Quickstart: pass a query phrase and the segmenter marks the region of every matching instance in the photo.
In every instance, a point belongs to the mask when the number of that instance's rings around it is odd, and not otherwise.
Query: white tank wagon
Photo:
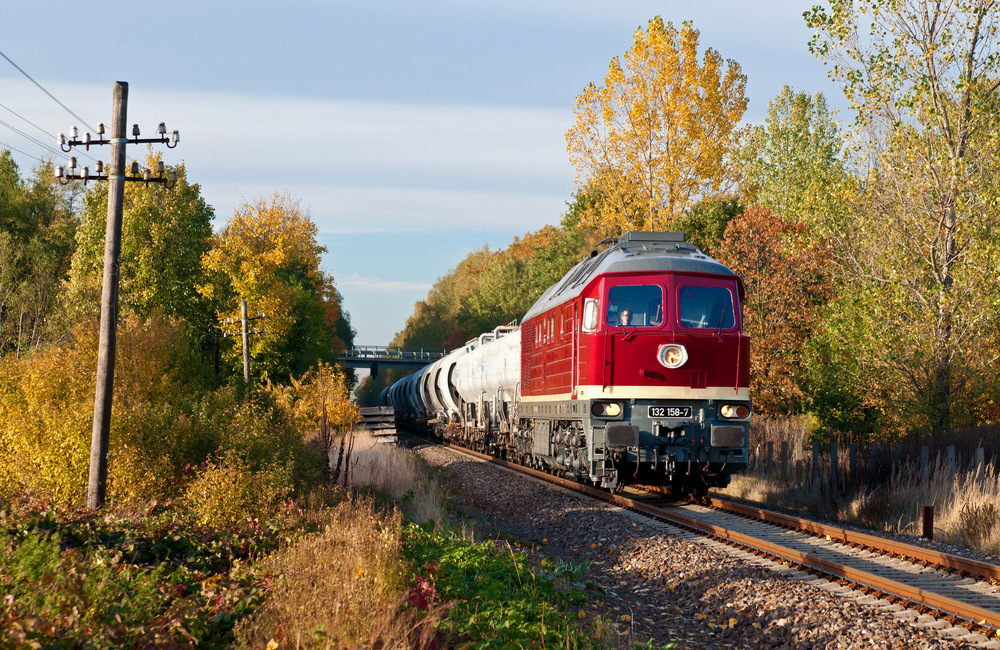
[[[461,399],[466,402],[476,399],[484,389],[485,384],[483,374],[481,370],[481,355],[483,346],[490,344],[496,338],[492,332],[481,334],[476,340],[470,342],[466,345],[467,354],[459,358],[454,377],[455,387]]]
[[[511,421],[516,421],[515,407],[520,381],[520,342],[519,327],[503,326],[470,341],[432,364],[399,380],[380,395],[380,404],[396,406],[399,425],[430,426],[439,436],[461,438],[477,427],[492,431],[509,431]]]
[[[449,424],[461,423],[461,398],[456,385],[460,361],[480,345],[480,339],[474,339],[435,362],[401,379],[380,393],[380,404],[395,406],[398,426],[416,425],[432,427],[438,435],[444,435]]]
[[[433,379],[434,383],[434,393],[441,405],[441,410],[436,414],[438,422],[436,428],[439,433],[450,423],[456,423],[460,421],[461,409],[459,405],[460,398],[455,383],[455,375],[458,361],[469,352],[469,346],[467,345],[452,352],[439,361],[435,363],[431,371],[436,374]]]
[[[420,393],[420,399],[426,410],[430,413],[435,415],[443,409],[436,394],[434,383],[435,373],[437,362],[424,368],[419,379]]]
[[[423,403],[420,398],[419,389],[419,381],[426,368],[405,377],[402,381],[401,392],[401,398],[404,405],[404,414],[408,417],[418,419],[425,410]]]
[[[502,326],[480,337],[480,345],[458,360],[456,387],[464,407],[464,420],[472,425],[465,427],[491,432],[509,431],[511,419],[517,419],[513,412],[517,397],[520,380],[520,365],[521,343],[518,326]]]

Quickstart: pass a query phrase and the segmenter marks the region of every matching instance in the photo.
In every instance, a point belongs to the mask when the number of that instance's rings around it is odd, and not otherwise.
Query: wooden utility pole
[[[241,319],[242,341],[243,362],[244,380],[247,385],[250,381],[250,363],[249,342],[248,319],[247,300],[241,300]]]
[[[148,168],[140,171],[138,162],[133,163],[131,176],[126,175],[126,142],[163,144],[170,148],[176,147],[179,142],[179,132],[175,130],[168,139],[165,124],[160,122],[155,138],[140,138],[139,125],[133,125],[132,140],[126,138],[128,83],[119,81],[114,86],[111,139],[104,139],[105,128],[103,123],[98,125],[96,141],[88,131],[83,139],[78,138],[78,130],[75,125],[68,140],[64,134],[58,134],[58,144],[66,154],[78,146],[111,146],[111,157],[105,176],[103,162],[97,160],[93,175],[87,166],[77,173],[75,156],[69,159],[69,169],[58,165],[55,170],[59,183],[65,185],[72,181],[108,181],[108,209],[106,227],[98,363],[94,409],[87,507],[95,511],[104,505],[106,494],[108,449],[113,396],[115,363],[124,189],[125,182],[162,183],[168,190],[176,185],[178,178],[177,171],[171,171],[168,179],[164,175],[165,167],[162,161],[157,165],[157,177]]]
[[[111,130],[111,156],[108,173],[108,208],[106,229],[98,364],[92,435],[90,467],[87,501],[87,507],[92,510],[100,509],[106,500],[107,462],[112,404],[116,343],[120,258],[125,170],[125,156],[128,83],[118,81],[114,85],[113,110]]]

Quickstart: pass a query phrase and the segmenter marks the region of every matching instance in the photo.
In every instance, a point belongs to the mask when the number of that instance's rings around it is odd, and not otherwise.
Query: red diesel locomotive
[[[629,232],[581,262],[545,292],[524,317],[519,328],[505,327],[479,337],[432,365],[397,382],[383,392],[382,402],[394,406],[402,420],[433,427],[438,434],[525,464],[567,473],[609,489],[629,483],[663,485],[703,494],[711,486],[727,486],[731,475],[747,468],[749,417],[749,338],[742,333],[743,284],[735,274],[675,233]]]

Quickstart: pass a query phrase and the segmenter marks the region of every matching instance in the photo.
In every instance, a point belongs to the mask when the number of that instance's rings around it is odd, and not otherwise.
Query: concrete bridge
[[[443,349],[403,348],[387,346],[357,346],[343,352],[337,359],[347,367],[352,368],[369,368],[372,377],[377,376],[380,368],[417,370],[445,356],[448,352]]]

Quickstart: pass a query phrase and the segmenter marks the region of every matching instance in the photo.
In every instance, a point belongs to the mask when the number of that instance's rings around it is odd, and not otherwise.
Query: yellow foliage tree
[[[219,321],[240,319],[240,300],[246,300],[252,313],[266,313],[265,332],[253,335],[251,346],[255,374],[265,378],[283,379],[289,374],[300,375],[320,361],[331,361],[354,337],[341,306],[341,298],[331,277],[320,269],[320,257],[327,249],[317,243],[318,228],[296,199],[276,193],[270,197],[241,205],[214,241],[211,249],[202,260],[210,280],[198,290],[214,304]],[[239,345],[225,352],[234,369],[243,363]]]
[[[350,401],[349,394],[350,390],[343,372],[335,366],[321,363],[315,370],[311,370],[298,379],[292,378],[288,385],[267,384],[267,389],[277,402],[283,406],[291,416],[294,421],[302,430],[319,428],[324,415],[330,425],[339,430],[348,430],[359,420],[358,408]]]
[[[576,186],[597,191],[601,199],[583,216],[586,224],[611,234],[634,229],[664,229],[680,217],[697,198],[725,189],[735,181],[729,158],[739,138],[738,124],[748,104],[744,94],[746,78],[736,61],[724,61],[716,50],[706,49],[699,64],[698,31],[687,21],[680,30],[656,16],[645,30],[636,30],[633,47],[626,52],[624,67],[616,56],[611,62],[603,87],[590,83],[577,98],[575,110],[576,122],[566,133],[569,157],[577,172]]]

